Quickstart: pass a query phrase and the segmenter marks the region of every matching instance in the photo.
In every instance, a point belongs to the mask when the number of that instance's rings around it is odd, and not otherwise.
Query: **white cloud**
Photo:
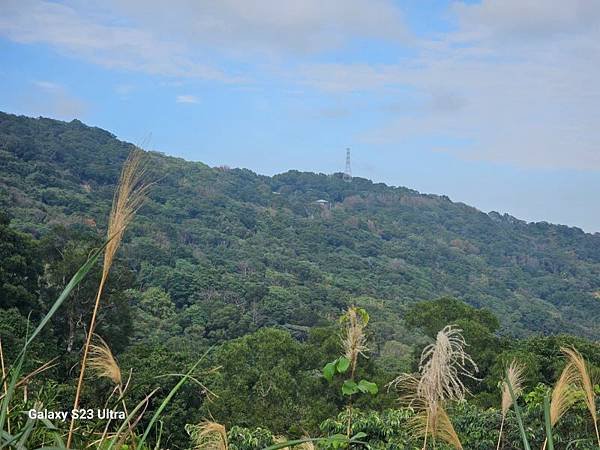
[[[299,82],[333,94],[367,91],[377,102],[383,97],[403,97],[408,89],[418,101],[362,136],[363,142],[400,147],[413,138],[433,141],[430,149],[439,148],[439,140],[455,143],[445,149],[463,158],[501,162],[523,167],[568,168],[600,170],[600,82],[600,3],[594,0],[569,2],[541,0],[486,0],[481,4],[455,4],[459,28],[435,39],[418,43],[418,56],[400,64],[322,64],[304,65],[299,71]]]
[[[214,47],[239,57],[248,54],[266,53],[274,55],[317,52],[338,47],[356,38],[374,38],[396,40],[405,40],[409,38],[409,33],[404,23],[401,11],[391,0],[312,0],[292,1],[270,0],[222,0],[211,2],[201,2],[193,0],[172,0],[167,4],[163,2],[142,0],[112,0],[111,4],[116,10],[139,23],[164,35],[179,36],[200,46]]]
[[[188,77],[229,82],[245,81],[245,77],[224,70],[228,62],[245,61],[255,65],[256,58],[285,57],[295,54],[311,53],[339,47],[357,38],[406,39],[408,34],[399,11],[390,0],[305,0],[297,2],[282,2],[278,0],[221,0],[214,2],[200,2],[193,0],[173,0],[168,3],[144,0],[113,0],[97,3],[78,1],[55,2],[44,0],[3,0],[0,22],[0,34],[16,42],[48,44],[59,51],[105,67],[176,77]]]
[[[248,81],[248,77],[283,90],[318,90],[334,104],[348,93],[361,92],[382,115],[382,123],[361,137],[367,141],[399,146],[410,136],[421,139],[438,138],[461,143],[446,149],[464,158],[492,160],[522,166],[600,169],[600,83],[600,2],[593,0],[483,0],[479,3],[455,2],[450,9],[457,25],[450,32],[417,39],[407,30],[401,10],[390,0],[307,0],[287,3],[279,0],[221,0],[214,2],[174,0],[167,3],[147,0],[112,0],[97,3],[71,0],[61,3],[39,0],[4,0],[0,17],[0,34],[16,42],[48,44],[62,53],[110,68],[161,75],[178,84],[187,77],[226,82]],[[391,49],[410,46],[413,52],[399,63],[370,63],[370,56],[351,47],[360,39],[385,40]],[[348,47],[356,52],[358,63],[335,62],[328,50]],[[179,95],[176,102],[196,102],[191,95]]]
[[[176,102],[179,103],[195,104],[199,103],[199,101],[196,96],[190,95],[179,95],[177,96],[176,97]]]
[[[484,0],[479,4],[457,2],[453,6],[462,26],[470,32],[479,32],[484,35],[508,38],[546,38],[566,33],[578,33],[599,24],[600,15],[600,2],[592,0]]]
[[[37,81],[33,81],[33,85],[40,89],[47,91],[55,92],[64,89],[62,86],[56,83],[44,80],[35,80]]]
[[[22,106],[28,114],[52,117],[66,120],[70,120],[76,118],[81,118],[87,109],[87,105],[84,101],[70,93],[65,87],[57,83],[45,80],[37,80],[32,82],[33,90],[24,94],[21,99]]]
[[[38,43],[47,44],[68,55],[78,57],[93,63],[109,68],[140,71],[152,74],[175,76],[194,77],[227,81],[231,79],[219,69],[194,59],[184,43],[155,36],[152,31],[114,23],[92,14],[84,14],[73,6],[40,0],[5,0],[2,5],[3,11],[0,17],[0,34],[14,41],[27,44]]]
[[[405,80],[403,80],[405,70],[398,66],[386,65],[373,65],[365,63],[359,64],[327,63],[320,63],[316,64],[305,64],[294,70],[288,75],[292,78],[299,74],[298,82],[327,92],[338,93],[345,93],[359,91],[379,90],[401,85]]]

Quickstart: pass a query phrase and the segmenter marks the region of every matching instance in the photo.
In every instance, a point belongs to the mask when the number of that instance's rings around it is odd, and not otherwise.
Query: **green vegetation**
[[[375,449],[460,448],[597,448],[598,386],[593,379],[600,368],[600,318],[600,237],[576,229],[545,224],[526,224],[506,216],[488,215],[442,198],[356,179],[347,184],[339,177],[292,172],[268,178],[243,170],[209,167],[149,152],[144,182],[153,182],[143,206],[115,197],[117,208],[111,209],[119,173],[133,147],[118,141],[107,132],[84,125],[0,114],[0,327],[2,374],[0,414],[1,445],[18,449],[46,447],[275,449],[293,445],[324,449],[370,447]],[[69,411],[74,402],[81,408],[106,408],[125,412],[125,418],[78,420],[54,420],[29,420],[24,410]],[[136,176],[122,186],[146,186]],[[313,204],[319,198],[329,199],[329,207]]]
[[[293,171],[272,177],[259,176],[247,170],[211,167],[151,152],[150,179],[157,181],[126,238],[121,261],[137,275],[134,285],[140,290],[158,286],[168,293],[179,312],[178,323],[182,333],[197,332],[209,343],[218,343],[267,326],[320,326],[362,295],[382,304],[382,311],[396,324],[408,305],[419,301],[446,296],[456,297],[477,308],[488,308],[500,321],[501,334],[523,336],[533,333],[569,333],[591,338],[600,338],[600,237],[572,228],[541,223],[527,224],[506,215],[486,214],[442,196],[420,194],[407,188],[395,188],[356,177],[348,184],[339,177]],[[132,147],[115,139],[110,133],[75,121],[67,123],[46,119],[33,119],[0,113],[0,206],[11,216],[11,227],[42,239],[59,226],[97,237],[104,234],[119,172]],[[381,341],[402,341],[404,330],[399,326]],[[330,209],[313,203],[320,198],[330,201]]]

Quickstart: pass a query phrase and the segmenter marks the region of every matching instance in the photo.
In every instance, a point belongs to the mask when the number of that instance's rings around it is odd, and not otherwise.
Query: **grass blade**
[[[521,413],[520,408],[517,402],[517,399],[514,392],[513,387],[508,377],[508,373],[507,372],[506,377],[507,386],[510,393],[517,418],[519,429],[522,439],[525,450],[531,450],[531,448],[526,435],[524,427]]]
[[[6,394],[2,400],[0,404],[0,431],[4,431],[4,425],[6,421],[11,400],[14,393],[15,389],[22,367],[24,360],[25,354],[23,350],[18,360],[17,366],[11,369],[12,375]],[[1,445],[0,448],[4,447],[4,445]]]
[[[153,416],[144,433],[138,444],[141,449],[150,432],[152,428],[168,404],[180,388],[184,385],[187,380],[191,378],[191,375],[203,359],[208,353],[212,349],[209,349],[190,369],[181,379],[169,393],[165,399],[161,403],[159,407]]]
[[[554,450],[553,441],[552,430],[552,426],[550,416],[550,402],[547,394],[544,398],[544,415],[546,432],[547,446],[547,450]]]
[[[305,443],[310,442],[331,442],[333,437],[322,437],[320,438],[304,438],[295,440],[291,440],[274,444],[270,446],[264,448],[261,450],[278,450],[283,448],[292,447]],[[368,443],[366,442],[351,438],[349,439],[344,435],[335,436],[335,442],[342,444],[358,444],[368,446]]]
[[[48,312],[26,342],[22,352],[23,354],[26,348],[42,330],[74,288],[81,282],[97,261],[102,252],[111,240],[112,238],[106,241],[100,248],[96,250],[84,264],[78,270],[61,293]]]
[[[331,438],[304,438],[302,439],[292,440],[279,443],[264,448],[261,450],[277,450],[288,447],[292,447],[298,445],[308,442],[316,442],[329,441]],[[348,442],[347,440],[344,442]]]
[[[64,448],[64,442],[61,437],[59,432],[61,431],[49,420],[44,418],[41,420],[43,424],[47,430],[52,432],[52,435],[56,446],[62,448]]]
[[[152,428],[168,404],[177,392],[185,383],[188,379],[191,374],[197,367],[201,360],[193,365],[191,369],[187,372],[169,393],[165,399],[161,403],[158,409],[154,414],[143,435],[138,444],[141,449],[150,432]]]
[[[26,450],[26,448],[25,444],[26,444],[29,437],[34,428],[35,424],[35,419],[29,418],[28,418],[25,425],[20,438],[16,446],[18,450]]]
[[[139,402],[136,406],[122,423],[118,430],[115,433],[108,446],[106,450],[111,450],[116,443],[118,438],[132,418],[134,418],[138,411],[145,407],[150,398],[158,391],[158,388],[147,395],[143,400]]]

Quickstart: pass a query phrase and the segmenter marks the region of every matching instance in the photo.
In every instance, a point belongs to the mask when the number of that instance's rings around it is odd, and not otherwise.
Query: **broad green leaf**
[[[345,373],[348,369],[350,365],[350,361],[345,356],[341,356],[337,361],[336,366],[338,373]]]
[[[348,446],[349,440],[346,435],[340,434],[335,434],[330,436],[329,436],[326,447],[331,447],[335,449],[341,448],[345,448]]]
[[[343,395],[352,395],[358,392],[358,385],[352,380],[345,380],[342,386],[342,391]]]
[[[360,391],[364,393],[368,393],[372,395],[374,395],[378,393],[378,388],[377,384],[363,379],[359,382],[357,386]]]
[[[355,441],[359,439],[361,439],[367,437],[367,434],[363,432],[359,432],[350,438],[350,441]]]
[[[325,365],[322,371],[323,373],[324,378],[325,378],[330,382],[332,381],[335,374],[336,366],[336,362],[330,362]]]

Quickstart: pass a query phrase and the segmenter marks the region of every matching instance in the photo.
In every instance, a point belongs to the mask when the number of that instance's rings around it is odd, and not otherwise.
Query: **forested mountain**
[[[517,418],[503,409],[505,398],[498,388],[509,364],[521,366],[524,416],[535,449],[544,445],[544,403],[552,384],[575,366],[564,361],[569,349],[586,359],[593,374],[600,370],[600,235],[546,223],[529,224],[506,215],[484,213],[443,196],[427,195],[358,178],[346,183],[340,174],[326,175],[293,171],[267,178],[247,170],[208,166],[152,152],[144,154],[148,169],[145,178],[153,183],[147,199],[127,230],[99,299],[98,317],[90,324],[104,265],[87,263],[105,241],[107,222],[120,172],[130,167],[132,145],[119,141],[109,132],[74,121],[69,123],[0,113],[0,359],[13,375],[17,396],[0,395],[0,413],[26,438],[34,425],[22,412],[41,405],[50,410],[71,410],[87,337],[104,346],[105,362],[91,364],[80,395],[83,408],[113,403],[115,408],[144,407],[136,430],[100,419],[79,421],[74,436],[76,449],[96,445],[99,429],[110,430],[140,448],[207,448],[201,434],[211,427],[230,440],[232,450],[261,450],[285,438],[320,437],[319,449],[360,448],[335,440],[362,436],[375,449],[421,448],[417,410],[399,402],[405,395],[393,380],[410,380],[425,368],[420,357],[423,347],[433,342],[459,364],[471,361],[476,375],[464,378],[470,401],[444,401],[465,449],[488,450],[503,441],[503,449],[523,448]],[[557,445],[578,442],[583,449],[597,449],[583,402],[575,402],[554,430]],[[67,421],[35,428],[28,447],[37,448],[71,435]],[[60,295],[83,265],[91,268],[67,296]],[[26,338],[40,322],[39,333],[19,359]],[[17,441],[0,423],[3,439]],[[122,387],[122,402],[112,395]],[[504,435],[496,427],[506,419]],[[597,406],[593,392],[588,403]]]
[[[407,305],[445,295],[456,297],[474,306],[488,308],[500,318],[502,333],[518,335],[566,332],[592,338],[600,338],[600,235],[585,234],[581,229],[545,223],[526,223],[505,214],[485,213],[442,196],[421,194],[408,188],[391,186],[356,177],[348,184],[340,176],[291,171],[271,177],[258,175],[248,170],[215,167],[151,152],[151,179],[156,180],[149,197],[127,235],[122,259],[132,274],[134,287],[147,292],[151,286],[168,295],[167,306],[173,322],[164,330],[165,336],[193,333],[212,343],[240,336],[264,326],[281,325],[298,334],[308,327],[324,323],[352,302],[375,306],[391,323],[379,330],[381,341],[398,340],[403,328],[395,325]],[[104,236],[107,217],[120,168],[132,147],[103,130],[87,126],[76,120],[69,123],[43,118],[36,119],[0,113],[0,203],[11,220],[11,227],[41,239],[61,225],[86,236]]]

